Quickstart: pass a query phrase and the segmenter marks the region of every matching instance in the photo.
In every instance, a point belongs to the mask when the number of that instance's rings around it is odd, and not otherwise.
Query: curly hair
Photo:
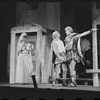
[[[60,38],[60,33],[58,31],[54,31],[52,34],[52,37],[56,38],[56,37]]]
[[[71,32],[72,34],[73,30],[72,27],[68,26],[64,28],[66,29],[64,30],[67,30]]]

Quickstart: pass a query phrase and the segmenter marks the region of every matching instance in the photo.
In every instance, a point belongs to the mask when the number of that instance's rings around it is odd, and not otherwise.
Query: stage
[[[69,87],[61,86],[61,84],[57,84],[57,86],[55,87],[50,84],[38,84],[38,90],[34,89],[33,85],[26,85],[10,84],[2,84],[4,83],[0,84],[0,100],[6,100],[4,99],[13,100],[93,100],[97,98],[100,99],[100,87],[95,87],[87,85],[79,85],[76,87]]]

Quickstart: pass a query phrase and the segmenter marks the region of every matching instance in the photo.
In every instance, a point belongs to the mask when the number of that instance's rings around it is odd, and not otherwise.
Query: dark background
[[[0,2],[0,82],[7,83],[9,82],[9,77],[7,73],[8,73],[7,70],[8,72],[7,65],[7,59],[8,49],[8,45],[10,42],[10,29],[16,25],[16,2],[25,2],[25,0],[20,1],[20,0],[15,2],[11,2],[7,0],[3,0],[1,1]],[[75,32],[80,33],[88,30],[91,29],[92,23],[92,12],[89,10],[85,8],[87,7],[87,8],[91,9],[91,5],[90,3],[89,7],[86,6],[82,8],[81,6],[77,5],[73,2],[74,3],[68,2],[61,2],[60,7],[60,20],[61,24],[60,25],[61,39],[64,40],[65,36],[64,32],[64,28],[68,25],[72,26],[72,28],[73,28]],[[69,19],[68,13],[67,15],[66,11],[74,11],[74,22],[71,22],[71,19],[69,23],[67,19],[68,17]],[[38,7],[38,3],[36,2],[32,6],[31,2],[33,1],[29,0],[29,1],[26,0],[26,2],[31,4],[32,9],[36,9]],[[92,50],[89,51],[91,52],[87,52],[86,55],[86,59],[88,58],[91,62],[92,60]],[[91,37],[91,35],[90,35],[86,37],[91,43],[91,47],[92,46]]]

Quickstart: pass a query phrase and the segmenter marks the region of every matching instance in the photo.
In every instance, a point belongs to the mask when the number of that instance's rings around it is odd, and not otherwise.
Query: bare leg
[[[63,82],[62,85],[65,86],[66,86],[66,82],[67,70],[67,65],[63,63],[62,65],[62,69],[63,73],[62,74],[63,78]]]
[[[69,69],[70,67],[70,73],[72,84],[73,82],[76,86],[76,72],[75,68],[76,62],[77,61],[73,60],[70,62]]]

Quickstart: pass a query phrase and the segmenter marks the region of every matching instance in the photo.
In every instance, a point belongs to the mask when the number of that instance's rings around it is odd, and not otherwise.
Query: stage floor
[[[75,87],[62,86],[61,84],[57,84],[57,86],[52,86],[52,84],[47,84],[43,83],[45,84],[38,84],[38,88],[41,89],[63,89],[72,90],[76,90],[89,91],[100,91],[100,87],[96,87],[89,85],[78,85]],[[34,86],[32,85],[27,85],[13,84],[2,84],[4,83],[0,84],[0,87],[7,87],[20,88],[34,88]]]
[[[38,89],[34,89],[33,85],[26,85],[10,84],[2,84],[4,83],[0,84],[0,100],[96,100],[97,97],[97,100],[100,100],[100,87],[95,87],[87,85],[77,85],[77,87],[69,87],[61,86],[61,84],[57,84],[57,87],[55,87],[50,84],[38,84]]]

